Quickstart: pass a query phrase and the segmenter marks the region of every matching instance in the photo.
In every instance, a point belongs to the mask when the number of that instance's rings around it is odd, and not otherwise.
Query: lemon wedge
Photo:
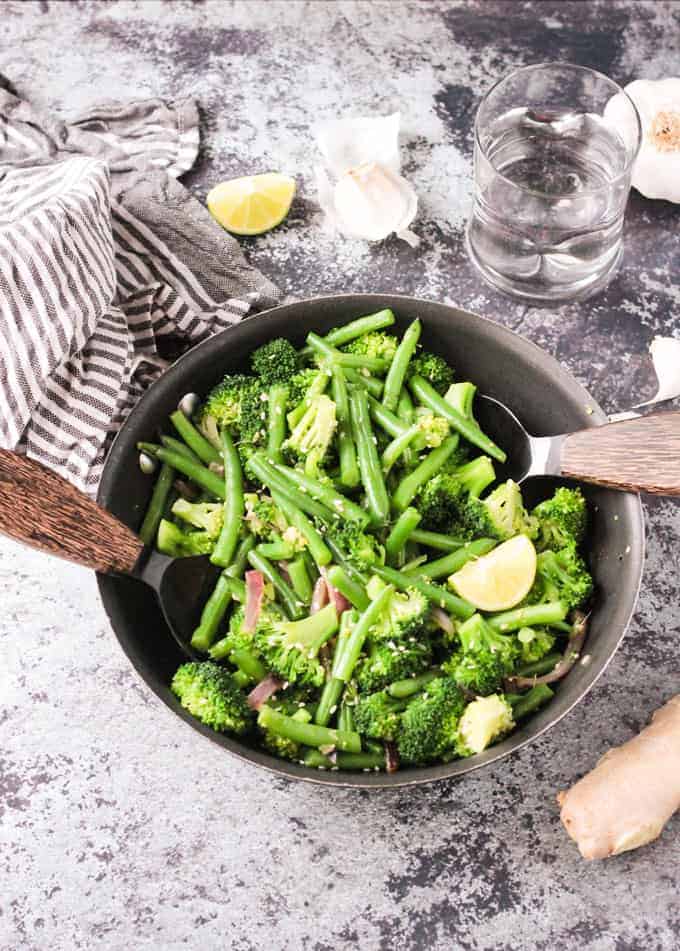
[[[482,611],[502,611],[513,607],[525,598],[533,584],[536,572],[537,557],[535,547],[526,535],[518,535],[501,544],[487,554],[468,562],[458,571],[449,577],[448,581],[458,594]]]
[[[280,224],[289,211],[295,192],[295,180],[280,173],[268,173],[229,180],[216,185],[207,195],[207,206],[212,215],[227,231],[239,235],[258,235],[268,231]]]

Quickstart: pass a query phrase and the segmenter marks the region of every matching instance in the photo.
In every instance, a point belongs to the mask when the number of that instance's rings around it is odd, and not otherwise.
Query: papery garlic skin
[[[371,241],[381,241],[393,232],[414,246],[418,244],[418,238],[408,229],[417,212],[417,197],[415,191],[403,177],[380,163],[370,162],[351,169],[341,176],[335,187],[333,203],[339,230],[349,236]]]
[[[652,402],[657,402],[680,397],[680,338],[655,336],[650,346],[650,352],[658,382],[658,391]]]
[[[680,203],[680,79],[674,77],[656,81],[648,80],[636,80],[625,86],[625,92],[634,103],[639,113],[642,130],[642,143],[633,169],[632,184],[644,196]],[[615,125],[624,140],[629,143],[636,133],[634,121],[626,107],[624,96],[618,94],[611,99],[604,110],[604,117]]]

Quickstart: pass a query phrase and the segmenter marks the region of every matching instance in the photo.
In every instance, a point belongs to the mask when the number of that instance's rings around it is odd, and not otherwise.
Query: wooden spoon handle
[[[56,473],[25,457],[0,448],[0,532],[28,545],[101,572],[131,573],[143,549],[143,543],[130,529]]]
[[[567,477],[624,490],[639,491],[663,495],[680,495],[680,410],[653,414],[645,417],[613,423],[577,432],[566,437],[562,446],[561,473]]]

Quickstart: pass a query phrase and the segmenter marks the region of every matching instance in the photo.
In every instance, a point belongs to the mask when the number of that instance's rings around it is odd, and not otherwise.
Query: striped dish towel
[[[29,104],[0,87],[0,446],[20,451],[54,469],[90,494],[95,495],[105,456],[115,432],[143,391],[166,367],[168,358],[239,320],[252,309],[277,303],[279,291],[245,261],[238,245],[176,179],[193,166],[199,147],[198,116],[194,102],[165,103],[155,99],[121,104],[106,102],[68,124],[33,110]]]

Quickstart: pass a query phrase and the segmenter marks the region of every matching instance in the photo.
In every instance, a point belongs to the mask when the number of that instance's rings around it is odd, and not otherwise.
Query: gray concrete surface
[[[290,784],[231,760],[173,718],[139,681],[113,639],[90,574],[0,541],[0,948],[4,951],[166,949],[337,951],[563,948],[596,951],[671,951],[680,945],[679,820],[673,820],[658,843],[604,864],[585,865],[559,825],[554,794],[591,766],[608,745],[625,740],[680,683],[679,507],[668,500],[648,504],[649,550],[642,598],[626,643],[588,699],[547,736],[494,768],[456,784],[370,795]],[[678,209],[633,195],[628,212],[626,259],[617,280],[589,303],[544,312],[509,302],[485,289],[471,272],[461,245],[470,188],[471,127],[475,101],[494,80],[515,65],[560,58],[599,67],[621,81],[677,73],[680,6],[676,3],[363,2],[111,3],[4,2],[0,10],[0,69],[24,96],[68,114],[103,96],[196,96],[204,114],[200,163],[185,179],[199,196],[223,177],[269,169],[290,171],[301,186],[287,225],[245,245],[251,259],[293,296],[352,289],[401,291],[455,302],[503,322],[556,354],[610,411],[654,388],[646,347],[654,334],[680,332]],[[418,252],[394,240],[377,247],[331,239],[322,232],[312,184],[312,122],[348,112],[402,110],[405,168],[421,197]]]

